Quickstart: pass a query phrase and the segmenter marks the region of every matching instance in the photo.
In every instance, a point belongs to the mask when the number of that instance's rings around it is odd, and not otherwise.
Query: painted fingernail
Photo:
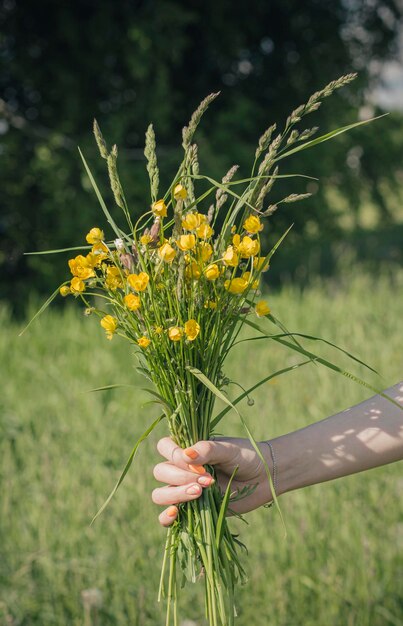
[[[206,472],[205,468],[201,465],[189,465],[189,470],[197,474],[205,474]]]
[[[209,486],[213,484],[215,482],[213,477],[209,476],[202,476],[198,479],[198,483],[199,483],[205,486]]]
[[[177,508],[174,506],[170,506],[166,511],[167,515],[170,517],[176,517],[177,513]]]
[[[187,494],[192,495],[196,495],[200,493],[200,487],[196,485],[191,485],[186,491]]]
[[[184,453],[190,458],[193,460],[197,458],[199,455],[197,451],[190,447],[185,449],[184,448]]]

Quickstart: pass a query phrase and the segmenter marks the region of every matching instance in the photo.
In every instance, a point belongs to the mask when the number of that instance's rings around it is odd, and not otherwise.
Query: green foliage
[[[120,178],[124,187],[131,190],[126,202],[133,218],[144,211],[149,199],[143,135],[153,119],[160,152],[167,164],[160,176],[162,188],[170,180],[182,149],[177,139],[183,122],[200,100],[213,90],[223,91],[214,115],[206,115],[204,128],[199,134],[203,171],[226,171],[237,162],[241,176],[250,169],[250,156],[254,141],[273,121],[283,119],[290,107],[320,87],[325,78],[359,70],[359,81],[336,98],[337,105],[324,105],[315,115],[314,124],[326,129],[352,120],[371,85],[367,71],[372,58],[379,61],[393,54],[400,10],[393,0],[359,3],[282,0],[256,0],[252,12],[246,2],[220,5],[210,0],[185,5],[177,0],[131,3],[83,0],[77,3],[43,1],[39,6],[33,3],[3,2],[0,7],[0,24],[3,31],[0,82],[2,97],[0,110],[3,121],[0,147],[2,151],[0,241],[1,296],[12,300],[18,313],[23,307],[19,294],[35,289],[47,294],[61,280],[64,258],[24,257],[25,251],[68,247],[97,222],[98,212],[75,148],[80,145],[103,192],[108,185],[89,132],[94,116],[99,122],[108,144],[119,143]],[[337,140],[333,146],[303,159],[305,173],[322,179],[320,183],[301,181],[300,193],[315,193],[302,209],[287,204],[287,210],[276,216],[275,228],[279,233],[295,221],[291,241],[294,251],[305,249],[288,260],[287,274],[306,275],[307,246],[314,248],[309,263],[316,271],[324,266],[315,251],[323,235],[333,240],[339,235],[346,212],[351,218],[351,229],[361,235],[363,198],[374,216],[370,228],[366,224],[361,254],[371,257],[375,228],[388,226],[391,243],[401,204],[400,154],[403,137],[402,118],[396,114],[381,122],[383,128],[358,131]],[[382,257],[401,258],[398,246],[384,246],[385,237],[374,242]],[[118,220],[111,193],[106,203]],[[278,198],[289,195],[286,180]],[[337,190],[337,203],[328,195]]]
[[[0,357],[3,364],[0,437],[0,471],[3,488],[0,506],[0,623],[16,625],[96,624],[95,610],[84,609],[81,591],[99,588],[104,604],[98,611],[98,624],[119,625],[160,626],[165,606],[156,604],[163,532],[156,520],[158,509],[151,503],[152,467],[159,459],[155,449],[156,439],[164,434],[164,421],[142,446],[138,458],[104,515],[92,527],[89,522],[122,471],[122,459],[128,456],[136,440],[159,413],[145,405],[149,394],[141,390],[144,379],[131,369],[126,342],[115,340],[107,346],[103,330],[86,318],[68,304],[60,311],[50,310],[31,327],[30,332],[18,337],[21,326],[14,323],[5,309],[1,311]],[[280,503],[287,525],[288,536],[285,541],[279,517],[264,508],[248,515],[249,527],[235,519],[229,523],[250,551],[247,567],[250,582],[238,592],[238,626],[276,624],[381,626],[398,624],[401,617],[400,555],[402,510],[400,467],[393,465],[283,496]],[[319,333],[342,346],[347,346],[364,361],[375,365],[383,376],[382,381],[370,373],[370,383],[385,387],[399,380],[403,366],[400,334],[402,273],[397,271],[392,278],[344,274],[344,283],[319,283],[301,293],[294,288],[266,294],[275,316],[283,319],[290,330],[298,329],[305,334]],[[254,407],[239,402],[240,409],[250,423],[257,439],[277,436],[346,408],[370,395],[366,390],[322,368],[308,364],[275,379],[253,392]],[[237,346],[228,362],[229,376],[248,388],[268,370],[286,369],[301,360],[274,344],[257,343]],[[201,595],[189,586],[181,613],[202,626]],[[245,436],[236,414],[227,414],[225,434]],[[115,384],[128,385],[95,393],[88,390]],[[333,359],[332,346],[321,348],[322,357]],[[368,377],[368,373],[358,368],[359,375]]]

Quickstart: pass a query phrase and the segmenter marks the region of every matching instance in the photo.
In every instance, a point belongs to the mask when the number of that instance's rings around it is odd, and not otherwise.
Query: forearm
[[[403,459],[403,410],[378,395],[342,412],[302,429],[271,440],[276,456],[278,476],[278,490],[279,494],[366,470]],[[384,392],[403,406],[403,383],[399,383]]]

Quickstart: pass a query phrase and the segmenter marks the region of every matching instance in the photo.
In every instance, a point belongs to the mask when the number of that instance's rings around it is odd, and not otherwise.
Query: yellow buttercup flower
[[[182,200],[186,199],[187,195],[187,191],[185,187],[183,185],[179,184],[177,184],[174,189],[174,198],[177,200]]]
[[[94,268],[100,265],[101,259],[100,260],[100,255],[94,254],[92,251],[85,256],[89,267]]]
[[[203,262],[207,262],[213,254],[213,250],[212,245],[204,241],[202,241],[201,243],[200,241],[198,248],[200,253],[201,259]]]
[[[73,259],[68,260],[68,264],[72,275],[81,279],[84,280],[89,278],[95,276],[95,272],[89,263],[87,258],[82,255],[79,255]]]
[[[92,245],[93,244],[97,244],[101,242],[104,238],[104,233],[100,228],[94,227],[89,232],[86,236],[86,242]]]
[[[258,257],[253,259],[253,266],[259,271],[266,272],[269,268],[269,261],[268,259],[267,261],[265,257]]]
[[[116,331],[118,324],[118,320],[114,317],[110,315],[105,315],[100,321],[101,326],[103,327],[106,332],[107,339],[110,340],[112,339],[113,335]]]
[[[166,217],[167,213],[167,207],[163,199],[160,199],[152,204],[152,212],[153,212],[155,216],[162,217]]]
[[[119,288],[123,288],[123,280],[121,272],[118,267],[112,266],[108,266],[106,271],[105,286],[108,290],[114,291]]]
[[[71,281],[70,285],[70,289],[72,294],[77,295],[85,291],[85,284],[82,279],[78,277],[74,277]]]
[[[263,317],[269,314],[270,312],[270,308],[265,300],[260,300],[262,301],[257,302],[255,307],[255,311],[258,317]]]
[[[172,246],[167,242],[166,241],[163,245],[158,248],[158,254],[159,256],[164,262],[171,263],[175,257],[176,253],[176,252]]]
[[[128,274],[127,280],[130,286],[136,291],[140,292],[145,291],[149,282],[149,278],[148,274],[144,272],[140,272],[139,274]]]
[[[156,326],[154,330],[154,331],[157,335],[161,335],[163,332],[163,327],[159,326]]]
[[[244,222],[243,227],[247,232],[252,234],[256,234],[262,230],[263,229],[263,225],[260,221],[259,217],[258,217],[254,215],[250,215]]]
[[[245,271],[242,277],[249,282],[251,281],[251,272],[247,271],[246,273]],[[251,285],[252,289],[258,289],[259,285],[259,280],[258,278],[254,280]]]
[[[194,279],[196,280],[200,278],[201,274],[201,270],[199,266],[196,262],[191,262],[185,269],[185,274],[186,278],[190,279]]]
[[[179,327],[175,326],[171,326],[168,330],[168,336],[170,340],[176,342],[180,341],[183,335],[183,330]]]
[[[127,307],[128,308],[133,311],[135,311],[139,309],[141,305],[141,301],[139,296],[130,293],[124,297],[124,302]]]
[[[183,251],[185,251],[190,250],[194,248],[196,244],[196,239],[194,235],[192,234],[188,234],[190,235],[181,235],[178,241],[177,242],[178,247]]]
[[[204,272],[205,275],[208,280],[216,280],[220,275],[220,270],[217,264],[211,264],[206,267],[206,268]]]
[[[108,250],[107,246],[102,242],[101,242],[94,244],[92,248],[92,254],[96,256],[98,265],[106,258],[108,257]]]
[[[140,237],[140,243],[143,245],[147,245],[152,241],[152,237],[148,234],[145,234]]]
[[[150,345],[151,341],[150,339],[144,336],[141,336],[137,341],[138,345],[142,348],[144,349],[148,347]]]
[[[246,289],[248,287],[248,283],[244,278],[240,277],[230,280],[226,280],[224,284],[225,289],[230,293],[233,294],[239,295],[243,293]]]
[[[59,292],[63,297],[65,297],[71,293],[70,287],[66,285],[60,287]]]
[[[188,340],[191,341],[195,340],[198,335],[200,331],[200,326],[195,319],[190,319],[185,323],[184,328],[185,333]]]
[[[196,231],[197,235],[200,239],[208,239],[213,233],[213,229],[206,223],[204,223],[199,226]]]
[[[200,214],[196,213],[187,213],[185,217],[183,218],[182,222],[182,226],[184,230],[188,230],[190,231],[195,230],[199,227],[201,223],[200,218]]]
[[[215,309],[217,308],[217,302],[210,300],[209,300],[205,302],[204,307],[204,308]]]
[[[225,265],[233,267],[237,267],[238,263],[239,263],[239,259],[238,255],[233,246],[228,246],[227,250],[226,251],[223,256],[223,261]]]
[[[248,236],[244,236],[241,241],[237,247],[237,250],[241,258],[249,258],[258,254],[259,250],[259,240],[254,240]]]

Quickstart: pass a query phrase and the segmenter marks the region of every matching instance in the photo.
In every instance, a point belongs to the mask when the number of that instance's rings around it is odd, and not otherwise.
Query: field
[[[164,608],[155,601],[165,531],[156,522],[158,510],[151,502],[150,493],[155,484],[151,469],[157,458],[155,442],[164,432],[164,426],[144,444],[128,476],[104,515],[90,528],[89,522],[115,482],[134,442],[156,413],[153,405],[143,406],[150,398],[141,388],[148,384],[137,375],[128,344],[116,338],[110,345],[96,320],[84,318],[78,305],[48,312],[19,339],[20,324],[13,322],[4,308],[1,312],[0,348],[2,372],[0,439],[0,626],[162,626]],[[281,499],[289,536],[285,540],[278,514],[272,509],[261,509],[246,516],[249,523],[231,522],[250,551],[246,561],[251,580],[238,592],[239,626],[392,626],[403,625],[402,559],[403,539],[403,510],[401,465],[397,464],[286,495]],[[402,379],[403,359],[401,331],[403,272],[392,277],[345,276],[337,283],[319,283],[302,292],[289,288],[267,295],[274,313],[292,330],[316,334],[342,345],[379,370],[384,378],[376,378],[334,351],[315,343],[308,346],[383,388]],[[241,408],[256,437],[269,438],[321,419],[371,395],[367,390],[318,366],[310,366],[276,379],[254,393],[255,406]],[[270,371],[299,360],[278,345],[256,342],[241,345],[227,365],[228,376],[246,387]],[[203,610],[199,591],[188,587],[181,608],[182,626],[203,625]],[[133,386],[101,393],[87,393],[92,388],[113,383],[126,383]],[[235,416],[229,416],[223,427],[226,434],[242,433]],[[100,607],[90,609],[91,597]],[[229,387],[234,397],[238,387]]]

